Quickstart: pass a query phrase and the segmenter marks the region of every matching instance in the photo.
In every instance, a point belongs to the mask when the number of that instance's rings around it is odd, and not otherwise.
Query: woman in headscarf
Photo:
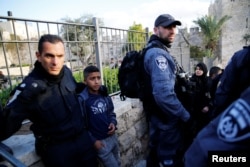
[[[211,100],[211,99],[209,91],[209,79],[207,75],[207,71],[208,73],[207,67],[204,63],[200,62],[195,67],[195,72],[190,79],[190,81],[194,83],[195,87],[194,86],[193,98],[192,96],[193,102],[192,107],[193,111],[191,111],[192,116],[196,124],[196,133],[198,133],[209,121],[209,107]]]

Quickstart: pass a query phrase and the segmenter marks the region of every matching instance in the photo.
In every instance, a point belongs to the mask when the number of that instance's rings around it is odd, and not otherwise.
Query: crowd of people
[[[245,47],[234,54],[224,70],[216,66],[209,68],[202,61],[195,65],[194,74],[186,80],[178,83],[183,83],[186,88],[183,94],[187,98],[181,98],[177,86],[177,77],[183,70],[168,50],[175,38],[177,27],[182,23],[169,14],[162,14],[157,17],[154,23],[154,34],[150,38],[147,45],[157,44],[162,47],[154,47],[147,50],[144,60],[144,83],[145,89],[143,101],[144,110],[147,114],[149,127],[149,151],[146,162],[146,167],[207,167],[209,151],[226,151],[249,150],[249,131],[250,127],[247,118],[250,118],[250,82],[249,78],[250,72],[248,68],[250,61],[250,47]],[[46,167],[68,167],[72,166],[97,167],[100,161],[106,167],[121,167],[118,139],[115,133],[118,124],[114,110],[114,106],[106,87],[102,85],[100,71],[96,66],[88,66],[83,70],[84,80],[80,83],[76,82],[70,70],[64,65],[65,51],[63,39],[56,35],[46,34],[40,37],[36,54],[37,59],[33,69],[25,79],[11,92],[9,102],[0,110],[0,141],[7,139],[20,129],[23,120],[28,119],[32,122],[30,129],[34,133],[36,151]],[[230,121],[236,126],[224,128],[226,121]],[[231,128],[236,128],[233,133]]]

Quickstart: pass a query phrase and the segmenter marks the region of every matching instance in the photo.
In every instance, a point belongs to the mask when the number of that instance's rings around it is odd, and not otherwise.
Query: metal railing
[[[25,76],[33,69],[33,65],[36,60],[35,51],[36,53],[39,38],[44,34],[55,34],[60,36],[64,39],[66,55],[65,64],[72,69],[73,74],[80,76],[79,81],[83,80],[82,71],[87,65],[92,64],[97,65],[101,71],[102,81],[108,88],[110,95],[118,94],[120,90],[119,88],[117,75],[119,66],[127,51],[143,49],[149,37],[149,32],[147,27],[144,32],[106,27],[100,24],[97,18],[92,18],[92,25],[79,23],[59,22],[18,18],[10,16],[0,16],[0,70],[9,78],[8,85],[11,88],[22,81]],[[183,69],[189,70],[190,65],[189,56],[189,48],[179,44],[171,48],[171,54],[176,57],[180,64],[187,68]]]
[[[87,65],[92,64],[97,65],[101,70],[102,79],[104,84],[109,86],[110,93],[114,93],[120,90],[117,83],[109,80],[111,77],[115,81],[117,81],[117,76],[108,76],[111,75],[115,75],[109,69],[113,69],[117,68],[125,55],[126,52],[133,49],[141,49],[147,42],[149,34],[147,29],[143,32],[106,27],[99,25],[98,18],[93,18],[92,25],[76,23],[58,22],[39,20],[35,20],[12,17],[0,16],[0,63],[0,70],[4,72],[9,78],[18,78],[22,80],[29,72],[33,67],[33,65],[36,60],[35,51],[36,53],[38,41],[41,35],[49,33],[52,34],[56,34],[62,37],[65,43],[66,57],[65,64],[71,68],[73,72],[82,71]],[[11,87],[15,84],[15,79],[11,79],[9,83]]]
[[[39,38],[44,34],[55,34],[60,36],[63,38],[65,45],[66,57],[65,64],[75,73],[81,73],[82,71],[87,65],[92,64],[96,65],[101,69],[101,73],[103,84],[107,85],[111,95],[119,94],[119,89],[117,76],[118,68],[126,52],[134,49],[138,50],[145,46],[149,36],[148,28],[143,32],[106,27],[99,25],[98,18],[93,18],[92,25],[76,23],[58,22],[28,19],[12,17],[0,16],[0,69],[6,76],[9,79],[8,84],[10,88],[12,88],[23,80],[24,77],[33,69],[33,65],[36,60],[35,51],[36,53]],[[14,166],[23,167],[25,166],[12,155],[3,148],[0,142],[0,155]],[[23,124],[30,122],[23,122]]]
[[[12,165],[15,167],[26,167],[26,165],[25,165],[13,156],[13,152],[12,152],[11,148],[10,148],[4,144],[0,142],[0,158],[2,158],[7,161]],[[1,164],[1,163],[0,161],[0,166],[4,166],[5,167],[5,165]]]

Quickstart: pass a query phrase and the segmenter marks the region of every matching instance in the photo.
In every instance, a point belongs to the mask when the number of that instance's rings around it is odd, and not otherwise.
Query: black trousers
[[[149,145],[150,151],[149,155],[147,159],[147,167],[158,167],[160,162],[164,167],[183,167],[183,160],[182,160],[184,152],[183,151],[184,147],[183,142],[181,131],[181,129],[177,126],[173,128],[163,130],[151,124],[150,127],[150,143]]]
[[[86,130],[83,133],[75,138],[61,142],[54,142],[46,144],[45,143],[41,144],[38,143],[36,146],[37,151],[43,162],[46,167],[84,167],[98,167],[98,163],[97,156],[96,152],[88,134]]]

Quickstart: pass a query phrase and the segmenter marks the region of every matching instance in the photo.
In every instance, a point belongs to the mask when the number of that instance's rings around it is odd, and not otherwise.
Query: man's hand
[[[100,140],[96,140],[94,144],[95,149],[98,150],[99,150],[103,147],[105,147],[105,146]]]
[[[115,129],[116,129],[114,124],[112,123],[111,122],[108,128],[109,129],[108,133],[109,135],[113,135],[115,133]]]
[[[209,111],[209,107],[207,106],[205,106],[202,110],[203,113],[207,113]]]

